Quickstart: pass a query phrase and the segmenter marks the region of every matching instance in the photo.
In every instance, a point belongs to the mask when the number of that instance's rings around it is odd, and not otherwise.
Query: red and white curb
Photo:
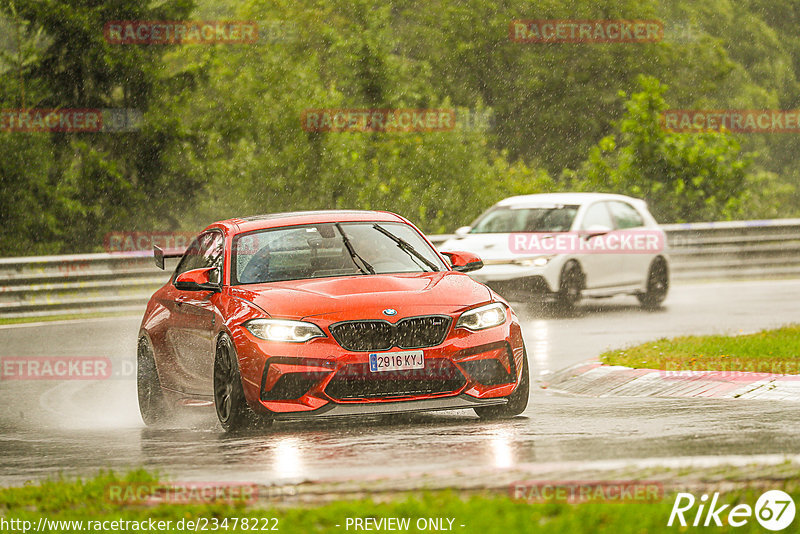
[[[653,369],[637,369],[620,366],[604,365],[597,361],[589,361],[564,369],[542,379],[541,387],[548,390],[595,397],[621,396],[628,397],[685,397],[708,398],[730,398],[795,401],[800,402],[800,375],[791,375],[764,373],[720,371],[669,371]]]

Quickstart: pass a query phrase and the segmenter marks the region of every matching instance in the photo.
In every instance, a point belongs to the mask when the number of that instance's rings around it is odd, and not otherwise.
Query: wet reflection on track
[[[14,484],[57,474],[90,475],[102,468],[125,470],[141,466],[156,469],[175,480],[202,480],[282,483],[324,479],[350,480],[417,473],[439,476],[447,471],[467,474],[476,469],[500,470],[529,463],[703,455],[800,453],[800,439],[795,430],[800,422],[800,411],[777,402],[748,402],[735,400],[580,398],[553,395],[534,387],[526,414],[508,421],[481,421],[470,411],[275,424],[271,429],[241,435],[225,435],[216,423],[213,408],[189,408],[180,428],[146,429],[138,416],[134,377],[125,373],[103,381],[0,381],[0,485]],[[633,299],[587,302],[574,314],[567,316],[533,306],[518,306],[534,379],[599,354],[603,350],[662,337],[691,333],[746,332],[800,320],[800,308],[796,304],[800,280],[676,286],[662,311],[654,313],[642,312]],[[112,319],[0,329],[0,356],[108,356],[116,362],[134,357],[138,318]]]

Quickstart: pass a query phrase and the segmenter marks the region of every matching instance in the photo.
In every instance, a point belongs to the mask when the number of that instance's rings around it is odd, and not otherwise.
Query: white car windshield
[[[570,230],[578,210],[578,206],[572,205],[560,205],[558,206],[523,207],[518,208],[505,206],[493,208],[484,214],[472,225],[471,234],[490,233],[537,232],[565,232]]]

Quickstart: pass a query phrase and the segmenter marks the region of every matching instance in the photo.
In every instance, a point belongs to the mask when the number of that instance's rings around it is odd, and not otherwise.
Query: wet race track
[[[244,481],[269,484],[319,480],[400,477],[405,473],[430,473],[507,468],[522,464],[739,455],[800,454],[800,413],[795,404],[770,401],[569,397],[533,387],[527,412],[514,420],[482,422],[470,411],[306,423],[276,423],[271,429],[244,436],[227,437],[216,423],[213,408],[194,408],[182,429],[147,429],[139,419],[135,388],[135,348],[139,316],[7,327],[0,328],[0,357],[71,356],[109,357],[114,373],[108,380],[3,380],[0,384],[0,484],[9,485],[57,474],[90,475],[102,468],[121,470],[142,466],[156,469],[175,480]],[[632,297],[583,302],[577,315],[568,318],[518,305],[534,381],[543,379],[549,373],[598,355],[603,350],[681,334],[745,333],[800,320],[800,280],[684,284],[674,286],[663,311],[643,312]]]

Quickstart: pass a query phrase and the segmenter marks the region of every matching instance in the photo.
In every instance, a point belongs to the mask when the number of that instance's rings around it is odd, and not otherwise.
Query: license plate
[[[416,369],[423,369],[425,366],[423,350],[416,350],[414,351],[409,351],[382,353],[370,353],[369,357],[370,371],[377,372]]]

